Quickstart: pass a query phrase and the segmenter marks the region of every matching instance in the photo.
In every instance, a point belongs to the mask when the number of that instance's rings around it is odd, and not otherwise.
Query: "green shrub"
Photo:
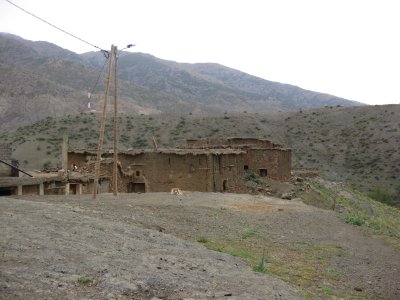
[[[84,276],[81,276],[77,279],[78,283],[82,284],[86,284],[90,282],[91,280],[91,278],[87,276],[83,275]]]
[[[207,243],[208,241],[208,239],[206,237],[202,236],[198,238],[197,241],[197,242],[202,243]]]
[[[262,178],[253,172],[249,170],[246,170],[246,171],[244,176],[245,180],[254,182],[258,184],[263,184],[263,182]]]
[[[353,225],[360,226],[364,224],[365,222],[364,218],[360,215],[357,213],[349,213],[345,218],[345,222]]]
[[[389,191],[381,187],[378,187],[376,188],[370,192],[368,194],[369,197],[377,201],[384,203],[388,205],[394,205],[395,203],[395,195]]]

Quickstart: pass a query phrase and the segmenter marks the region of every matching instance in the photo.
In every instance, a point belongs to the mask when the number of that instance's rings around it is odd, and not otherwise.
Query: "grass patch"
[[[254,230],[249,230],[247,231],[241,235],[241,239],[243,240],[254,237],[256,235],[256,231]]]
[[[264,252],[259,262],[253,269],[255,272],[260,272],[262,273],[266,271],[266,264],[265,255]]]
[[[77,280],[79,282],[77,283],[83,284],[87,284],[91,282],[92,280],[89,276],[83,275],[84,276],[79,276]]]
[[[331,261],[342,255],[343,250],[340,246],[332,244],[317,244],[307,241],[298,241],[291,244],[281,244],[257,234],[255,230],[249,230],[234,236],[222,236],[204,240],[203,245],[208,249],[228,254],[242,258],[246,261],[253,271],[267,274],[271,276],[285,281],[296,287],[310,299],[317,299],[324,298],[328,294],[339,298],[348,296],[348,292],[343,286],[335,287],[338,279],[343,273],[331,265]],[[327,284],[332,285],[331,292],[317,287],[324,286]],[[262,249],[267,249],[267,253]]]
[[[198,238],[197,237],[197,242],[202,243],[207,243],[208,241],[208,239],[206,237],[202,236]]]
[[[380,236],[396,246],[400,249],[400,209],[385,204],[374,200],[368,196],[352,189],[348,187],[341,187],[337,192],[324,186],[317,182],[307,181],[314,191],[308,194],[304,193],[300,194],[303,200],[304,198],[306,203],[321,207],[317,203],[324,203],[323,208],[329,209],[331,204],[335,203],[336,208],[340,208],[346,212],[343,220],[347,223],[355,225],[364,228],[372,234]],[[312,197],[312,201],[307,200]]]
[[[333,268],[327,268],[325,271],[326,274],[329,278],[336,279],[344,275],[344,273]]]
[[[229,247],[225,249],[223,249],[224,252],[233,256],[239,257],[247,259],[254,259],[254,255],[244,250],[241,250],[233,247]]]

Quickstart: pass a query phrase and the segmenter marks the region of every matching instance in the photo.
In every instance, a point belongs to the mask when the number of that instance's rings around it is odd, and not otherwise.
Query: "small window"
[[[260,177],[266,177],[267,175],[267,169],[259,169],[259,173]]]
[[[244,170],[248,170],[249,169],[248,165],[244,165]]]
[[[141,174],[139,170],[136,171],[136,176],[140,176]]]

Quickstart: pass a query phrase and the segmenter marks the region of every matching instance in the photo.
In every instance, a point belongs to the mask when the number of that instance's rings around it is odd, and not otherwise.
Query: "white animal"
[[[178,188],[172,188],[171,191],[171,195],[183,195],[183,192]]]

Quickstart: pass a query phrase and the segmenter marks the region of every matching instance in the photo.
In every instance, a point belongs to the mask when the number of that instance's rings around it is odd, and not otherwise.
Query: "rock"
[[[305,180],[301,177],[297,177],[294,179],[298,182],[302,182]]]
[[[288,193],[284,193],[281,195],[281,199],[290,200],[294,197],[294,193],[292,192]]]

